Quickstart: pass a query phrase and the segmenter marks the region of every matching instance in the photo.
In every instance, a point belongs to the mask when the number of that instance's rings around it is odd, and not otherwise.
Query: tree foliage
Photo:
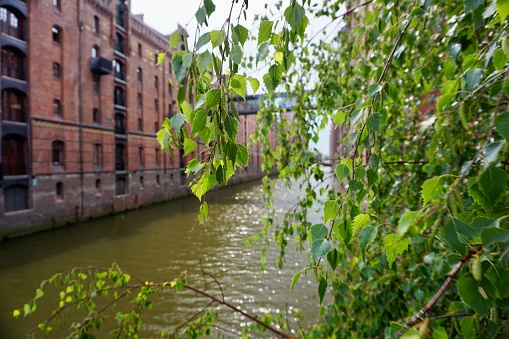
[[[271,16],[259,17],[256,31],[250,33],[240,20],[248,9],[248,0],[234,1],[221,29],[208,30],[208,18],[216,10],[212,0],[204,0],[196,15],[198,26],[195,42],[188,49],[172,53],[172,63],[177,81],[179,113],[165,122],[157,137],[164,149],[183,146],[188,154],[195,149],[197,140],[209,146],[204,161],[196,157],[188,163],[186,172],[195,178],[190,189],[202,202],[200,219],[207,218],[206,193],[217,184],[225,185],[238,168],[248,164],[247,147],[236,142],[239,116],[233,98],[246,96],[249,85],[254,93],[263,85],[266,96],[258,115],[259,128],[252,140],[263,142],[263,169],[268,172],[276,166],[280,179],[289,185],[299,185],[306,193],[280,222],[270,213],[272,178],[264,178],[268,212],[263,232],[246,241],[261,240],[281,247],[279,265],[283,267],[286,244],[296,241],[308,263],[287,285],[296,286],[302,274],[314,276],[323,310],[313,329],[302,329],[301,336],[311,338],[336,337],[449,337],[480,338],[505,337],[509,332],[509,186],[509,110],[509,44],[508,27],[509,1],[466,0],[462,1],[325,1],[316,5],[310,0],[293,0],[273,6]],[[308,147],[329,123],[341,137],[335,155],[335,185],[318,187],[326,178]],[[322,202],[323,222],[314,225],[308,221],[308,213],[316,201]],[[290,114],[278,108],[278,94],[284,92],[296,102]],[[319,17],[330,22],[313,36],[309,32],[309,24]],[[269,132],[277,132],[278,144],[270,143]],[[260,77],[248,76],[251,69],[259,69]],[[170,37],[170,50],[177,44],[177,37]],[[256,45],[255,55],[249,56],[250,45]]]

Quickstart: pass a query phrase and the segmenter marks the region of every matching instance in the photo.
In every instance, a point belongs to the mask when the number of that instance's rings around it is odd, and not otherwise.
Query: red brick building
[[[182,152],[176,151],[173,157],[161,150],[154,136],[164,118],[176,112],[176,93],[166,81],[172,79],[170,51],[163,65],[156,66],[151,52],[167,50],[168,38],[143,23],[143,15],[131,15],[129,9],[130,1],[116,0],[0,0],[1,90],[0,132],[1,139],[0,188],[0,238],[86,219],[189,193],[189,179],[184,174],[185,159]],[[239,142],[248,144],[249,136],[256,127],[255,115],[242,115],[239,124]],[[250,166],[236,177],[240,178],[259,175],[260,147],[250,144]]]

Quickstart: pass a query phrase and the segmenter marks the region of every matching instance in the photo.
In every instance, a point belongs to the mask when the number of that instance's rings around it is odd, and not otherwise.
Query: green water
[[[190,283],[220,296],[220,290],[210,281],[205,285],[202,278],[194,274],[204,269],[218,280],[224,292],[226,300],[254,314],[263,315],[263,311],[286,314],[289,308],[297,307],[303,310],[308,324],[314,321],[317,312],[316,283],[312,278],[302,277],[292,293],[289,288],[293,274],[303,267],[302,256],[290,247],[287,251],[286,267],[281,271],[274,263],[278,252],[275,247],[270,248],[265,274],[260,275],[259,244],[247,249],[244,244],[245,238],[262,230],[261,218],[267,214],[262,208],[262,185],[257,182],[239,185],[208,194],[210,215],[207,223],[199,224],[196,219],[199,204],[194,197],[186,198],[21,238],[0,242],[0,335],[0,339],[19,337],[50,315],[58,300],[57,294],[51,292],[38,302],[38,308],[34,317],[16,320],[12,319],[12,310],[23,306],[34,294],[42,279],[77,266],[93,266],[110,267],[113,262],[144,280],[151,281],[171,280],[185,270],[190,273]],[[145,337],[158,337],[162,330],[172,331],[208,304],[208,300],[189,291],[178,292],[168,291],[152,298],[156,307],[144,315],[141,334]],[[249,322],[240,316],[220,308],[218,324],[226,337],[238,337],[238,331]],[[278,183],[275,193],[275,207],[282,214],[296,202],[296,190],[283,187]],[[270,333],[257,333],[261,337],[269,337]],[[290,322],[293,329],[298,328],[297,322]],[[61,337],[63,332],[59,332],[54,337]]]

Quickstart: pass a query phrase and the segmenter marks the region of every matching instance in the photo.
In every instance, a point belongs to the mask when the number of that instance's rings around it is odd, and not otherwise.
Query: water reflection
[[[317,303],[315,282],[303,277],[293,293],[288,289],[293,275],[303,264],[302,257],[295,250],[287,249],[286,269],[280,270],[274,264],[278,251],[273,247],[269,250],[266,271],[263,275],[259,274],[260,260],[258,244],[250,248],[244,246],[245,238],[262,230],[260,220],[265,214],[262,201],[262,186],[257,183],[249,183],[210,193],[208,197],[210,214],[207,222],[200,225],[196,220],[198,204],[195,198],[186,198],[43,233],[0,243],[0,275],[0,338],[12,338],[21,336],[25,331],[32,328],[47,315],[58,300],[44,297],[38,304],[38,310],[35,317],[16,321],[11,318],[13,308],[21,308],[23,303],[30,299],[42,279],[77,266],[110,266],[113,261],[144,280],[155,281],[174,278],[185,270],[191,273],[190,283],[217,295],[221,295],[218,287],[209,279],[206,283],[201,275],[192,275],[203,270],[213,275],[221,284],[226,300],[252,313],[277,312],[285,313],[288,307],[303,308],[311,323],[316,316]],[[152,299],[156,307],[145,315],[142,336],[157,336],[161,331],[175,328],[208,303],[206,299],[188,291],[176,293],[169,290]],[[284,212],[295,203],[295,191],[278,185],[275,191],[275,205]],[[239,324],[248,324],[247,320],[236,314],[221,311],[218,324],[223,329],[239,331]]]

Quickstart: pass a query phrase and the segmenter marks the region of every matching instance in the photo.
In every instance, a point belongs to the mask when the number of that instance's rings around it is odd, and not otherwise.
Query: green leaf
[[[333,116],[333,122],[338,126],[342,125],[345,122],[346,118],[346,113],[342,111],[336,111]]]
[[[207,107],[210,108],[215,106],[219,103],[221,96],[221,90],[219,89],[211,89],[213,90],[209,90],[206,94],[206,99]]]
[[[210,32],[207,32],[200,36],[196,44],[196,48],[195,46],[196,51],[197,51],[202,47],[206,45],[206,44],[210,42]]]
[[[433,326],[432,329],[432,339],[447,339],[449,338],[447,332],[444,327],[438,326]]]
[[[369,223],[370,219],[370,215],[368,214],[359,214],[354,218],[352,226],[352,235],[355,235],[359,229],[360,230],[361,230],[366,227]]]
[[[504,50],[499,49],[495,51],[493,58],[493,63],[498,70],[502,70],[505,66],[509,60],[509,59],[503,51]]]
[[[156,64],[157,66],[161,65],[164,61],[166,56],[166,53],[159,53],[157,57],[157,61]]]
[[[335,270],[338,265],[339,259],[339,253],[336,249],[332,249],[327,255],[327,260],[333,271],[334,270]]]
[[[318,292],[320,303],[321,305],[327,288],[327,280],[323,277],[319,280]]]
[[[173,68],[176,79],[179,83],[183,80],[189,68],[192,57],[192,53],[186,53],[185,51],[179,50],[174,52],[173,56],[172,63]]]
[[[492,205],[495,205],[498,200],[502,197],[506,190],[508,186],[509,179],[509,175],[503,170],[499,168],[495,167],[491,165],[486,170],[479,178],[479,187],[484,194],[488,199]]]
[[[485,274],[486,278],[493,284],[497,291],[497,297],[501,299],[509,297],[509,290],[507,287],[507,281],[509,281],[509,269],[499,265],[492,264]]]
[[[169,45],[169,50],[173,49],[180,41],[180,33],[177,31],[170,36]]]
[[[208,66],[210,65],[213,60],[213,57],[211,53],[207,50],[197,56],[197,65],[201,75],[206,71]]]
[[[259,87],[260,86],[260,82],[255,78],[250,77],[248,80],[253,91],[253,94],[255,94]]]
[[[495,227],[486,227],[482,229],[481,236],[481,240],[484,247],[487,247],[489,244],[501,242],[507,244],[509,243],[509,230],[499,228]]]
[[[509,111],[497,115],[495,119],[495,122],[494,127],[497,132],[508,142],[509,142]]]
[[[275,90],[281,81],[282,77],[282,68],[276,64],[274,64],[269,68],[268,72],[264,75],[263,76],[264,83],[268,91],[271,92]]]
[[[179,130],[182,128],[185,122],[185,118],[183,114],[179,113],[177,113],[170,119],[170,123],[171,127],[178,131]]]
[[[373,84],[368,87],[368,93],[369,97],[373,97],[374,95],[378,93],[382,90],[382,86],[378,84]]]
[[[331,250],[332,246],[326,238],[328,234],[328,230],[325,225],[321,224],[316,224],[311,227],[311,249],[312,259],[315,261],[324,256]]]
[[[192,128],[191,135],[195,135],[204,129],[205,129],[208,115],[207,116],[207,112],[202,109],[198,109],[195,113],[191,122]]]
[[[402,215],[398,222],[398,234],[401,237],[405,236],[409,231],[412,231],[411,227],[414,226],[415,229],[415,221],[421,212],[417,211],[411,211]],[[418,232],[414,229],[412,233],[416,233]]]
[[[484,0],[465,0],[465,11],[467,14],[474,10],[484,3]]]
[[[441,95],[437,102],[437,110],[438,112],[442,112],[444,108],[445,107],[450,103],[453,98],[455,98],[456,94],[457,93],[448,93],[450,94]]]
[[[245,99],[246,92],[247,88],[247,82],[245,77],[237,74],[235,74],[232,78],[230,82],[230,86],[233,91],[240,96]]]
[[[467,317],[464,317],[460,322],[461,331],[464,339],[475,339],[477,338],[476,321],[475,317],[471,316]]]
[[[243,56],[243,51],[242,47],[238,45],[234,45],[232,48],[231,55],[231,57],[234,63],[239,64],[241,64]]]
[[[194,140],[186,138],[184,141],[184,155],[187,155],[195,150],[197,146],[197,142],[194,141]]]
[[[249,33],[248,29],[243,26],[239,24],[233,27],[233,39],[234,43],[239,43],[243,46],[247,40]]]
[[[483,153],[484,156],[488,163],[493,163],[497,161],[498,157],[499,154],[506,142],[502,141],[500,142],[495,142],[488,145],[485,149]]]
[[[479,184],[477,183],[469,187],[469,195],[478,203],[490,214],[493,207],[493,206],[490,201],[482,191]]]
[[[223,44],[225,40],[226,36],[226,35],[225,31],[221,30],[214,30],[210,32],[210,40],[212,44],[212,47],[215,48]]]
[[[20,315],[20,311],[16,309],[16,310],[13,311],[13,317],[17,319]]]
[[[212,0],[204,0],[204,5],[206,9],[207,15],[209,16],[214,12],[216,7]]]
[[[249,157],[247,147],[241,144],[237,144],[237,161],[245,166],[247,166],[249,161]]]
[[[156,133],[156,137],[161,146],[161,149],[168,150],[170,149],[170,147],[169,143],[170,137],[168,132],[167,129],[163,128]]]
[[[339,205],[338,205],[336,200],[329,200],[324,203],[324,223],[326,223],[331,220],[332,220],[338,215],[339,211]]]
[[[365,260],[365,253],[368,245],[374,241],[376,237],[378,232],[378,228],[375,226],[368,226],[361,230],[361,231],[359,235],[359,242],[363,257],[363,260]]]
[[[348,177],[350,173],[350,169],[349,168],[346,164],[338,164],[335,169],[336,175],[339,181],[341,181]]]
[[[445,192],[444,191],[443,177],[439,176],[441,177],[437,177],[433,178],[427,180],[423,183],[421,193],[424,205],[425,205],[432,199],[436,199]]]
[[[410,240],[406,238],[402,238],[397,234],[388,234],[384,239],[384,246],[386,253],[389,269],[396,259],[398,255],[402,253],[407,249],[410,244]]]
[[[260,26],[258,36],[258,45],[270,39],[272,33],[273,21],[265,20],[260,23]]]
[[[199,26],[203,26],[204,22],[207,26],[208,25],[207,20],[207,14],[206,10],[204,6],[201,6],[197,11],[195,15],[196,18]]]
[[[235,141],[238,129],[238,123],[236,119],[229,115],[225,118],[225,119],[224,123],[225,129],[230,139],[230,140]]]
[[[305,11],[303,7],[295,1],[294,3],[285,9],[284,15],[290,26],[293,30],[296,30],[303,20],[305,16]]]
[[[473,276],[469,274],[463,276],[458,280],[456,284],[458,291],[458,293],[465,303],[469,305],[475,312],[481,315],[485,315],[488,314],[492,306],[492,301],[485,299],[480,293],[478,288],[479,286],[476,280],[472,277]]]
[[[301,275],[302,271],[299,271],[293,276],[292,281],[290,287],[291,291],[293,291],[295,285],[299,279]]]
[[[499,14],[500,18],[500,21],[503,22],[509,14],[509,0],[497,0],[496,2],[497,10]]]
[[[478,68],[470,71],[466,73],[465,78],[465,90],[469,91],[473,91],[474,90],[478,87],[482,80],[484,75],[482,69]]]
[[[380,128],[382,116],[381,113],[377,112],[372,112],[368,117],[366,121],[366,125],[373,130],[377,132],[380,132]]]
[[[204,166],[205,164],[198,161],[196,157],[189,162],[185,171],[186,174],[195,173],[199,172]]]

